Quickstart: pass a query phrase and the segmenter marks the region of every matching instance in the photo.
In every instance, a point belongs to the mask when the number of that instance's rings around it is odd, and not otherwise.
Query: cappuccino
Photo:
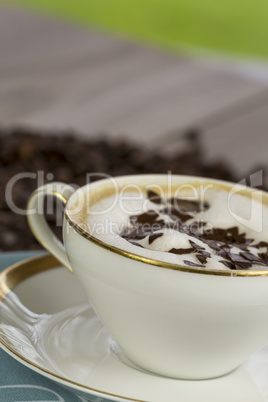
[[[218,377],[235,369],[267,341],[268,326],[267,257],[268,193],[242,186],[211,179],[172,175],[139,175],[111,178],[91,183],[76,190],[63,183],[53,183],[42,187],[31,196],[28,205],[28,218],[33,231],[53,254],[78,278],[95,310],[125,355],[139,367],[164,376],[196,380]],[[38,205],[42,205],[47,194],[55,196],[66,204],[63,225],[63,244],[57,241],[44,218],[44,211],[38,214]]]
[[[126,189],[121,189],[96,200],[89,200],[83,207],[83,211],[75,217],[80,226],[92,236],[106,243],[131,253],[155,260],[184,266],[208,269],[227,270],[262,270],[268,268],[268,244],[267,240],[268,226],[268,207],[263,205],[261,191],[252,189],[251,196],[235,189],[208,182],[201,185],[182,186],[171,191],[160,187],[156,190],[143,187],[131,189],[129,184]]]

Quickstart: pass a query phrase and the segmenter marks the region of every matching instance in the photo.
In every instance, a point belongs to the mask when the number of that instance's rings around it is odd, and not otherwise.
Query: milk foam
[[[90,234],[106,243],[135,254],[156,260],[185,266],[184,259],[198,264],[195,254],[179,255],[167,252],[173,248],[187,248],[191,247],[190,240],[201,246],[212,255],[206,263],[206,268],[211,269],[227,270],[226,266],[219,262],[222,258],[203,241],[186,233],[182,233],[177,230],[164,228],[158,231],[164,235],[154,240],[150,245],[147,237],[138,241],[142,248],[132,244],[120,236],[122,232],[130,227],[130,216],[140,214],[149,210],[158,211],[164,207],[150,201],[145,193],[141,195],[133,192],[125,193],[121,200],[116,194],[103,199],[91,206],[86,218],[87,229]],[[188,226],[195,221],[206,222],[214,227],[225,229],[236,226],[239,228],[239,233],[245,233],[247,238],[254,239],[254,243],[261,241],[266,241],[268,232],[268,208],[257,201],[246,196],[242,196],[234,193],[229,201],[228,191],[216,189],[212,189],[207,192],[204,199],[209,203],[210,207],[203,211],[196,213],[193,219],[187,221]],[[257,230],[252,229],[252,224],[250,219],[254,211],[261,212],[261,218],[262,227]],[[248,246],[248,249],[253,255],[264,250]],[[254,264],[251,269],[264,269],[267,267],[261,267]],[[236,247],[232,247],[232,252],[239,252]],[[160,218],[169,219],[167,216],[164,217],[160,212]]]

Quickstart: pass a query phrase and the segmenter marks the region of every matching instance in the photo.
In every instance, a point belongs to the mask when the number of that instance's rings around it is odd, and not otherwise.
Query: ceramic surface
[[[215,180],[188,176],[148,175],[139,175],[100,180],[74,191],[73,187],[60,183],[51,183],[37,190],[30,199],[28,207],[30,225],[37,238],[66,266],[75,273],[99,317],[131,361],[149,371],[172,378],[189,379],[205,379],[218,377],[235,369],[267,342],[268,326],[268,271],[247,270],[241,271],[194,268],[152,260],[105,243],[96,238],[79,226],[72,215],[75,205],[76,211],[87,201],[101,199],[117,189],[118,193],[131,183],[138,185],[145,191],[154,183],[165,189],[169,186],[173,192],[186,185],[206,187],[216,185],[216,189],[224,189],[231,192],[234,184]],[[64,247],[52,234],[39,207],[47,193],[56,196],[66,203],[63,231]],[[241,186],[235,187],[248,198],[254,196],[256,201],[268,202],[268,194]]]
[[[175,402],[181,401],[194,402],[260,402],[267,401],[268,389],[268,352],[267,347],[256,354],[243,366],[229,375],[214,380],[196,381],[187,381],[170,379],[150,374],[139,369],[127,359],[97,317],[79,284],[69,272],[49,256],[42,256],[16,265],[0,274],[0,318],[1,322],[0,335],[1,347],[26,366],[68,388],[90,401],[120,401]]]

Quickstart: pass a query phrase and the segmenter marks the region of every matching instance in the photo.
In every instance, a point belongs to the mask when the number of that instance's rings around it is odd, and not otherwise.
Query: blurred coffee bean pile
[[[185,133],[184,147],[180,147],[170,156],[160,152],[154,152],[125,140],[118,141],[98,136],[94,139],[86,140],[70,132],[36,132],[21,128],[9,129],[0,129],[0,251],[39,249],[42,248],[35,240],[28,227],[25,211],[27,201],[31,193],[40,185],[56,180],[81,186],[87,182],[89,173],[91,181],[100,178],[99,173],[104,173],[114,176],[129,174],[156,173],[167,173],[193,175],[209,177],[235,181],[239,179],[226,163],[219,161],[207,163],[205,154],[202,149],[200,134],[195,129]],[[56,214],[47,217],[52,223]],[[61,228],[57,227],[55,232],[60,236]]]

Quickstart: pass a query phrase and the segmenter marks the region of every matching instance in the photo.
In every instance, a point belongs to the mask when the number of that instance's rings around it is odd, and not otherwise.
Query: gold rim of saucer
[[[115,246],[108,244],[92,235],[89,233],[82,227],[71,217],[71,213],[69,211],[67,206],[64,213],[66,220],[74,230],[84,238],[105,249],[112,252],[131,259],[144,263],[162,268],[191,273],[207,275],[212,275],[234,277],[249,277],[268,276],[268,270],[230,270],[224,269],[220,270],[215,269],[192,267],[188,267],[171,263],[164,262],[146,257],[118,248]],[[217,181],[217,185],[224,188],[229,188],[230,183],[222,181]],[[268,204],[268,195],[263,192],[261,193],[266,196],[266,204]],[[215,182],[212,178],[210,182]]]
[[[3,302],[8,293],[13,290],[15,286],[34,275],[54,268],[63,266],[55,257],[49,254],[33,257],[21,261],[0,272],[0,309]],[[2,344],[4,350],[11,353],[11,354],[25,363],[29,367],[37,370],[42,373],[50,376],[49,378],[63,381],[71,387],[72,385],[78,387],[85,392],[85,390],[96,392],[108,398],[111,397],[115,397],[121,399],[122,401],[126,400],[136,402],[146,402],[143,400],[135,399],[107,392],[90,387],[76,382],[62,376],[56,374],[34,363],[30,360],[26,358],[7,344],[0,336],[0,348]],[[0,322],[0,334],[1,336],[1,320]]]

